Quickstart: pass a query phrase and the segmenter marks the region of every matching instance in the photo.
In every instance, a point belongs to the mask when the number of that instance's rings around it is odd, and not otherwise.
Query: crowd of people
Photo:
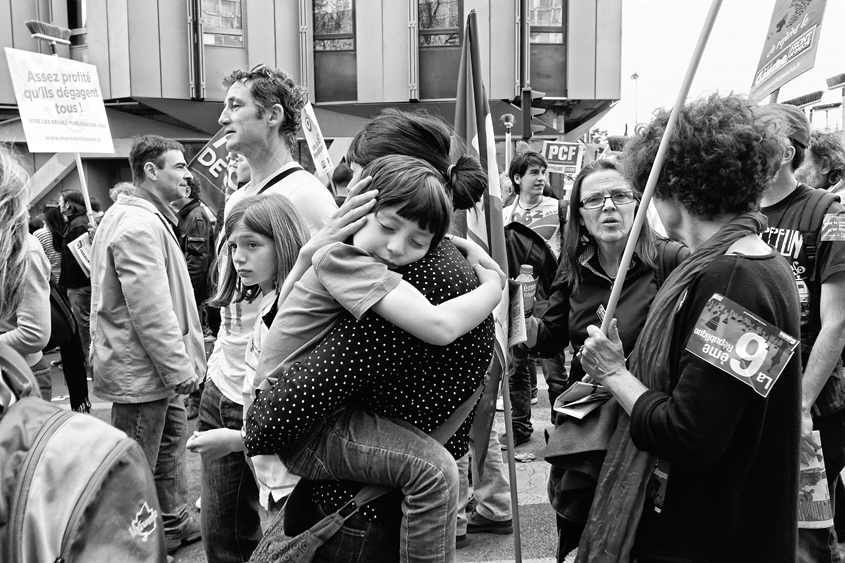
[[[27,234],[26,175],[11,150],[0,149],[0,224],[9,235],[0,240],[0,341],[24,356],[46,401],[51,397],[50,366],[44,358],[55,299],[68,304],[76,329],[58,348],[73,410],[89,413],[88,377],[95,395],[111,403],[111,423],[140,444],[155,482],[167,553],[201,538],[208,562],[271,561],[293,539],[333,513],[343,516],[342,530],[317,549],[313,561],[454,561],[469,532],[513,533],[508,479],[501,459],[506,440],[491,430],[482,472],[472,463],[468,444],[474,409],[494,351],[494,311],[522,263],[534,266],[538,299],[526,322],[528,341],[509,350],[514,446],[530,440],[537,365],[542,367],[552,406],[576,382],[601,384],[611,399],[580,422],[553,409],[546,457],[551,463],[549,499],[556,516],[559,560],[577,548],[576,561],[838,562],[845,533],[845,382],[842,372],[845,327],[845,208],[839,203],[845,158],[841,135],[813,131],[801,109],[781,104],[755,105],[738,95],[702,97],[682,107],[655,186],[652,216],[637,234],[631,231],[670,113],[661,109],[629,139],[622,154],[584,164],[564,201],[550,192],[544,156],[529,149],[516,154],[502,178],[509,265],[503,272],[481,247],[453,233],[452,214],[473,209],[487,191],[486,172],[446,123],[430,115],[385,109],[357,134],[328,189],[292,157],[306,93],[282,71],[261,65],[226,76],[222,125],[228,150],[237,156],[239,188],[229,196],[217,222],[203,205],[180,143],[151,134],[135,139],[129,157],[133,182],[113,189],[114,204],[91,225],[82,192],[66,190],[40,210],[43,226]],[[812,431],[819,431],[834,521],[808,528],[799,522],[799,465],[802,448],[819,446]],[[694,339],[723,324],[743,335],[723,346],[733,359],[698,351]],[[631,237],[636,247],[607,335],[600,328]],[[202,454],[200,518],[189,501],[185,451]],[[90,273],[73,253],[74,241],[91,238]],[[777,334],[801,343],[790,357]],[[470,466],[475,502],[468,510]],[[189,435],[188,419],[197,416],[197,431]]]

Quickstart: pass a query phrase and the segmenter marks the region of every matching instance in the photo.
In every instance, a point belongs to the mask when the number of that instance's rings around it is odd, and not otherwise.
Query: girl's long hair
[[[0,320],[8,319],[18,308],[22,298],[26,264],[25,239],[28,233],[27,206],[26,198],[27,192],[26,188],[29,176],[14,152],[0,144],[0,230],[3,234],[0,238],[0,309]]]
[[[277,291],[297,260],[299,251],[309,238],[308,230],[291,203],[286,197],[275,194],[263,194],[243,199],[232,208],[225,222],[225,232],[227,237],[240,226],[273,240],[276,262],[276,287]],[[244,286],[236,271],[229,252],[221,253],[217,260],[226,260],[214,297],[207,303],[215,307],[224,307],[231,303],[246,300],[251,303],[261,292],[259,285]]]
[[[53,202],[49,204],[45,204],[42,208],[42,214],[44,218],[45,226],[51,234],[53,249],[60,253],[62,249],[62,242],[65,223],[64,217],[56,203]]]

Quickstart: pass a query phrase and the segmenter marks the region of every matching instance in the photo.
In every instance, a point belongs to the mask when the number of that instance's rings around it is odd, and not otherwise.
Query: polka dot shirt
[[[342,407],[352,398],[381,415],[401,419],[426,432],[431,432],[446,420],[480,385],[492,356],[494,335],[492,315],[476,328],[446,347],[429,345],[401,330],[374,313],[369,313],[357,321],[348,314],[311,355],[285,378],[285,385],[277,385],[259,396],[247,419],[245,441],[249,455],[273,453],[283,451],[305,435],[315,422]],[[422,260],[400,270],[404,279],[419,289],[432,303],[437,304],[470,291],[479,286],[474,271],[451,242],[445,240]],[[349,482],[320,482],[314,487],[313,500],[334,511],[350,500],[362,485]],[[473,411],[467,420],[444,446],[457,458],[466,454]],[[362,508],[361,513],[373,523],[395,518],[384,509],[386,504],[395,510],[399,505],[377,501]]]

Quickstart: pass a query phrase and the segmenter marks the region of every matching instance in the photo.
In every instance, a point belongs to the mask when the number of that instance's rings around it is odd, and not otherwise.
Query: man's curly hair
[[[295,83],[287,73],[278,69],[271,69],[262,65],[258,70],[237,69],[223,79],[223,86],[227,89],[236,82],[243,82],[249,89],[255,103],[258,107],[258,118],[262,117],[273,105],[279,104],[283,107],[284,119],[279,131],[280,135],[284,138],[290,149],[295,145],[297,132],[300,126],[301,118],[301,112],[307,101],[306,91]]]
[[[845,173],[845,143],[842,141],[840,132],[828,132],[814,131],[811,135],[809,151],[813,154],[813,159],[819,167],[830,166],[830,171],[826,178],[828,185],[833,185],[840,181]]]
[[[739,213],[757,209],[763,193],[778,172],[786,140],[786,124],[780,119],[761,119],[761,109],[753,105],[743,96],[731,94],[726,96],[714,94],[688,103],[682,108],[655,187],[655,196],[661,199],[673,198],[684,206],[695,217],[710,220],[722,214]],[[624,174],[634,189],[641,193],[644,189],[670,115],[670,110],[659,109],[650,123],[640,125],[624,152]]]

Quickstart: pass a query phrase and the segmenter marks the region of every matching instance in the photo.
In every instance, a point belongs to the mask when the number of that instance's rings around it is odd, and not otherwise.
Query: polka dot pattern
[[[442,424],[461,403],[471,396],[481,382],[492,356],[494,337],[494,325],[491,315],[480,325],[448,346],[442,347],[426,344],[371,312],[358,321],[348,314],[306,360],[289,371],[282,384],[278,384],[258,397],[247,419],[245,440],[250,454],[271,454],[285,450],[303,437],[316,421],[342,407],[352,398],[379,414],[404,420],[429,433]],[[433,303],[437,304],[470,291],[479,285],[473,270],[451,242],[445,241],[422,260],[400,270],[404,279],[419,289]],[[360,488],[360,484],[325,482],[314,486],[313,500],[333,510],[348,502]],[[457,458],[466,453],[473,413],[444,447]],[[362,514],[373,522],[379,521],[375,503],[362,508]]]

